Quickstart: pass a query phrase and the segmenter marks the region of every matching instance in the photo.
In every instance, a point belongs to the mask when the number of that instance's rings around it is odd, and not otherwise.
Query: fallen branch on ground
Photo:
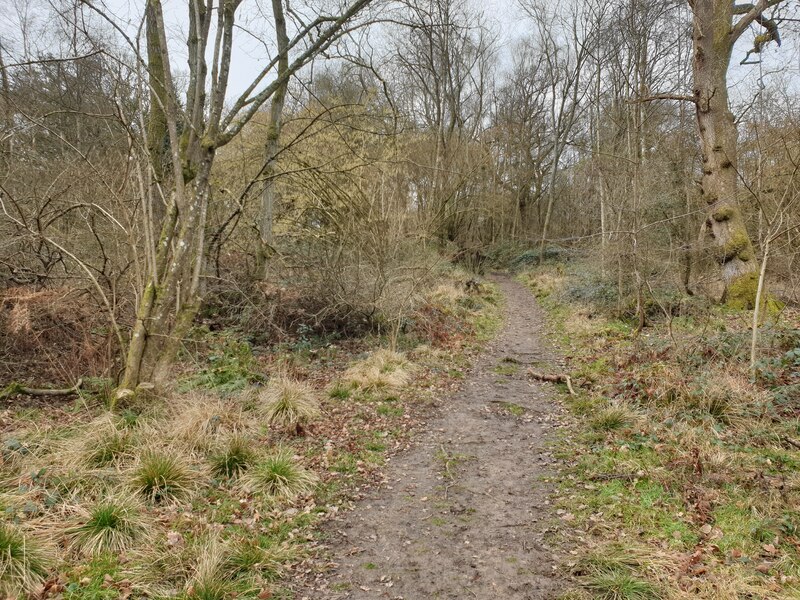
[[[529,369],[526,373],[532,378],[541,381],[556,383],[566,384],[570,394],[574,396],[576,393],[573,388],[572,384],[572,380],[570,376],[565,374],[553,375],[535,372]]]
[[[784,442],[797,449],[800,449],[800,442],[798,442],[793,439],[788,437],[789,436],[784,436],[783,438]]]
[[[13,382],[0,391],[0,400],[16,395],[45,396],[61,396],[73,394],[79,390],[84,382],[79,378],[75,385],[69,388],[56,389],[46,388],[34,388],[28,387],[16,382]]]
[[[616,480],[633,481],[640,478],[640,476],[635,474],[627,474],[607,473],[590,476],[588,479],[592,481],[609,481]]]

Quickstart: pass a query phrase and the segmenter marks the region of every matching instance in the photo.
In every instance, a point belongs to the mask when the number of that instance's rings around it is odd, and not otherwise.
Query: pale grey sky
[[[784,44],[782,49],[771,43],[762,54],[762,66],[738,66],[739,62],[746,52],[752,38],[742,40],[735,51],[730,76],[733,102],[745,102],[754,95],[761,72],[768,83],[780,78],[780,85],[796,90],[800,87],[800,33],[786,31],[784,35]],[[271,54],[272,31],[265,29],[271,10],[269,0],[245,0],[240,11],[240,33],[237,37],[230,81],[229,96],[234,97],[244,90]],[[45,2],[40,3],[38,9],[32,0],[0,0],[0,37],[5,47],[26,44],[36,53],[49,50],[57,54],[59,49],[51,47],[54,40],[34,34],[24,41],[19,33],[21,21],[27,20],[34,24],[33,31],[48,19],[48,9]],[[517,0],[468,0],[476,10],[482,11],[491,28],[497,35],[502,67],[510,63],[510,56],[515,41],[525,35],[527,27],[524,15]],[[185,71],[185,40],[187,27],[186,0],[164,0],[165,15],[172,43],[173,68]],[[92,0],[98,4],[103,4],[119,26],[133,38],[141,22],[144,0]],[[373,45],[381,47],[381,29],[372,31]],[[557,0],[543,0],[551,4]],[[332,0],[314,0],[318,3]],[[55,4],[59,0],[49,0]]]

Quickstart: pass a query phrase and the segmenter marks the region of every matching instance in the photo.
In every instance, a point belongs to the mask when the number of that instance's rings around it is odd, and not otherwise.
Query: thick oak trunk
[[[693,59],[694,93],[697,104],[697,121],[703,161],[702,192],[708,206],[707,225],[716,245],[725,288],[725,300],[731,307],[750,308],[754,307],[758,277],[754,250],[737,199],[737,128],[729,106],[727,83],[727,72],[734,42],[732,29],[733,3],[729,0],[695,0],[693,4],[694,16],[694,55]]]

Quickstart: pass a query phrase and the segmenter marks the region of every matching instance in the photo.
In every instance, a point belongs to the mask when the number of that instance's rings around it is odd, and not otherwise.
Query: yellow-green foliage
[[[735,214],[735,210],[732,206],[725,204],[714,210],[712,217],[715,221],[719,222],[723,222],[731,219]]]

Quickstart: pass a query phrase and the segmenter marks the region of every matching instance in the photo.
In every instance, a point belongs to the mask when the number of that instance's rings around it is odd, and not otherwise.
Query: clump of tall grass
[[[190,450],[205,452],[214,447],[220,439],[233,433],[245,431],[249,425],[247,418],[240,403],[234,399],[223,400],[198,394],[190,394],[174,406],[168,418],[160,428],[164,435]]]
[[[137,464],[133,469],[131,477],[131,484],[136,491],[151,502],[158,503],[185,496],[189,493],[193,486],[196,475],[184,459],[174,451],[155,448],[147,448],[142,451]]]
[[[100,468],[119,463],[130,455],[130,451],[133,443],[133,435],[130,429],[120,426],[119,422],[112,417],[107,415],[95,420],[90,424],[87,435],[81,439],[81,447],[80,451],[82,462],[87,466],[93,468]]]
[[[187,584],[185,597],[191,600],[226,600],[236,595],[236,581],[232,578],[226,563],[227,548],[219,541],[212,539],[206,545],[198,559],[193,573]]]
[[[39,585],[48,574],[52,561],[50,554],[38,543],[30,539],[15,526],[5,523],[0,523],[0,590],[5,598],[13,598],[31,594],[35,587]]]
[[[260,399],[267,422],[299,435],[308,423],[319,415],[319,403],[314,389],[308,384],[294,380],[284,375],[279,375],[270,380],[260,395]]]
[[[243,435],[235,434],[228,439],[225,443],[210,455],[209,460],[211,466],[212,474],[218,477],[232,478],[240,476],[251,466],[255,459],[255,453],[252,447],[252,440]]]
[[[378,349],[365,359],[353,365],[344,373],[343,380],[352,387],[367,391],[389,391],[401,388],[408,384],[414,367],[403,354],[385,349]]]
[[[67,530],[67,534],[71,539],[73,544],[79,551],[89,554],[95,554],[106,551],[116,553],[127,550],[130,546],[146,533],[146,524],[141,514],[139,505],[132,498],[108,497],[99,501],[87,509],[81,509],[81,518],[79,523]]]
[[[284,447],[279,447],[256,463],[248,472],[244,480],[244,484],[249,490],[261,492],[272,497],[291,499],[303,495],[311,493],[315,488],[317,481],[316,475],[299,464],[289,449]]]

